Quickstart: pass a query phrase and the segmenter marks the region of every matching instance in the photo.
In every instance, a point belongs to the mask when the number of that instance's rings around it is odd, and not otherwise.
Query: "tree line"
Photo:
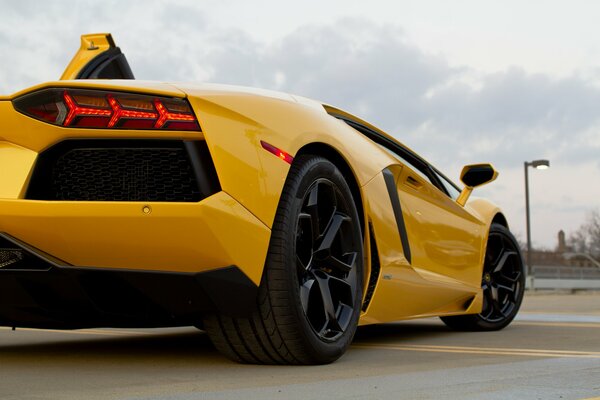
[[[574,232],[569,237],[569,245],[572,249],[572,251],[577,252],[586,253],[598,258],[600,257],[600,209],[596,209],[589,212],[584,223]]]

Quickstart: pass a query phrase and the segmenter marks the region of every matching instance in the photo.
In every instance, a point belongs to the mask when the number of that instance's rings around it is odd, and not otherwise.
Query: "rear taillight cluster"
[[[187,100],[178,98],[171,98],[127,93],[92,90],[68,89],[46,89],[22,96],[13,101],[15,109],[29,116],[58,126],[84,128],[136,129],[200,131],[200,126]]]

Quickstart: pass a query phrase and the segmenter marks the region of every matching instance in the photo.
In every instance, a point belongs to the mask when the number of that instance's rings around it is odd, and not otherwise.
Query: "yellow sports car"
[[[405,319],[438,316],[451,328],[482,331],[502,329],[514,319],[523,297],[525,277],[521,253],[500,209],[487,200],[469,198],[473,188],[495,180],[497,173],[490,164],[468,165],[461,172],[462,190],[417,154],[371,124],[332,106],[290,94],[214,84],[177,84],[135,81],[126,59],[108,34],[82,35],[82,45],[59,81],[45,83],[0,99],[0,326],[54,328],[197,326],[206,331],[216,347],[228,357],[239,362],[274,364],[315,364],[332,362],[345,353],[358,326]]]

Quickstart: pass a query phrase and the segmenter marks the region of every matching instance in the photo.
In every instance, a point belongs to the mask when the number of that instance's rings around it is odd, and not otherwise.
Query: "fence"
[[[534,266],[532,269],[532,275],[527,281],[527,287],[531,289],[569,289],[573,290],[586,289],[600,289],[600,268],[571,267],[569,266]]]

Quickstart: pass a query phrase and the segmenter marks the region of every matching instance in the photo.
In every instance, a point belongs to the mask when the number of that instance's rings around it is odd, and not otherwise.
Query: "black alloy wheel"
[[[482,280],[483,298],[483,308],[479,318],[491,324],[501,322],[511,315],[520,302],[519,294],[522,293],[522,285],[521,281],[523,266],[521,256],[518,250],[514,248],[513,244],[503,233],[491,231],[489,236]]]
[[[341,357],[350,345],[357,327],[361,308],[363,285],[363,239],[360,220],[353,193],[341,172],[333,163],[322,157],[308,154],[295,157],[283,189],[272,229],[270,243],[255,310],[251,316],[235,317],[219,314],[206,315],[203,326],[216,348],[230,359],[244,363],[277,364],[323,364],[332,362]]]
[[[507,228],[501,225],[493,223],[490,229],[484,263],[482,278],[483,304],[481,313],[473,315],[442,317],[443,321],[450,327],[460,330],[498,330],[507,326],[515,317],[520,307],[524,293],[525,285],[525,274],[523,258],[517,241]]]
[[[355,243],[353,232],[359,222],[352,219],[347,200],[336,185],[330,180],[322,178],[315,181],[310,187],[304,197],[296,226],[296,264],[301,305],[305,315],[315,333],[323,340],[328,341],[338,339],[348,328],[352,319],[358,281],[356,263],[360,250],[360,243]]]

